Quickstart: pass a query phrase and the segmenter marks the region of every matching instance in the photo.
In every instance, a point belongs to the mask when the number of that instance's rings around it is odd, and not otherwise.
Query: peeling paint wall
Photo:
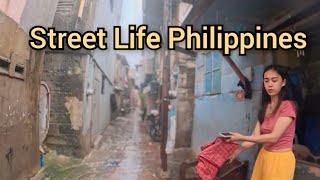
[[[44,58],[44,51],[35,51],[30,48],[28,43],[29,37],[28,28],[24,29],[21,25],[24,21],[32,22],[32,19],[23,15],[23,11],[34,11],[33,6],[25,6],[32,0],[24,1],[5,0],[0,2],[0,57],[1,64],[0,71],[0,179],[26,179],[34,175],[39,169],[39,108],[38,104],[40,85],[40,75],[42,71]],[[51,14],[45,12],[55,11],[54,1],[47,1],[43,3],[46,4],[54,3],[47,9],[43,8],[44,11],[39,12],[37,18],[48,25],[53,22],[46,22],[46,20]],[[40,23],[36,25],[46,25]],[[7,8],[4,11],[3,7]]]
[[[82,115],[83,103],[80,101],[75,97],[65,97],[66,103],[65,102],[65,107],[66,107],[70,116],[70,118],[72,129],[76,130],[80,130],[80,127],[82,127]]]
[[[180,66],[178,89],[177,106],[177,121],[176,146],[177,148],[184,147],[189,147],[191,146],[193,118],[194,100],[194,95],[195,71],[194,67],[182,66]]]
[[[35,67],[32,71],[28,70],[25,80],[19,80],[5,76],[0,75],[0,179],[24,179],[31,176],[37,172],[39,168],[39,140],[38,101],[39,85],[40,81],[39,76],[41,67],[41,63],[43,63],[43,57],[38,53],[32,51],[26,64],[29,68],[31,63],[35,63]],[[24,48],[28,47],[26,42]]]
[[[49,130],[45,144],[59,153],[70,155],[75,155],[80,156],[82,153],[80,140],[78,136],[80,134],[82,126],[83,102],[84,81],[85,65],[87,59],[81,55],[60,53],[56,52],[47,52],[45,58],[45,62],[42,80],[46,82],[51,92],[51,105]]]
[[[109,47],[107,50],[97,50],[88,51],[84,50],[74,51],[67,49],[61,52],[51,52],[46,57],[45,72],[44,79],[52,90],[52,109],[51,113],[52,117],[48,137],[46,143],[52,148],[63,154],[81,156],[85,155],[93,145],[95,140],[103,131],[109,123],[111,118],[110,96],[113,90],[114,63],[116,58],[115,52]],[[108,33],[108,37],[112,36],[112,27],[120,20],[122,1],[115,1],[112,8],[110,1],[75,1],[59,0],[57,10],[53,21],[53,25],[57,30],[82,32],[87,31],[96,31],[98,27],[104,27]],[[108,46],[112,47],[112,38],[107,38]]]
[[[85,155],[93,144],[97,136],[100,135],[109,123],[111,118],[110,101],[110,94],[112,93],[113,87],[105,80],[103,81],[102,73],[93,59],[88,55],[70,55],[63,53],[55,53],[51,52],[46,54],[43,80],[47,83],[51,90],[52,99],[51,108],[51,119],[49,131],[46,143],[48,146],[63,154],[81,156]]]
[[[201,146],[213,140],[217,137],[219,132],[224,132],[235,131],[247,135],[251,134],[257,121],[258,108],[260,104],[260,100],[262,83],[262,75],[264,67],[260,58],[260,54],[256,52],[250,52],[248,56],[242,57],[237,56],[238,52],[234,52],[235,55],[231,56],[234,61],[244,74],[250,67],[253,73],[251,84],[253,91],[253,96],[251,100],[237,101],[234,93],[241,88],[237,86],[239,79],[228,64],[220,54],[221,70],[221,93],[214,95],[204,95],[204,72],[198,68],[201,63],[201,58],[197,58],[196,78],[195,89],[195,102],[193,126],[192,139],[192,148],[195,153],[199,153]],[[253,148],[239,155],[241,159],[250,161],[250,167],[252,168],[255,158],[257,148]],[[268,55],[264,57],[266,61],[272,57]]]

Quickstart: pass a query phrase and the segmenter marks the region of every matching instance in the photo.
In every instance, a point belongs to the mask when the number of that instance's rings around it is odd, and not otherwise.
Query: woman
[[[294,176],[295,164],[295,158],[292,149],[293,141],[295,133],[297,108],[296,102],[293,98],[293,94],[288,81],[288,70],[284,67],[277,65],[271,65],[266,67],[263,74],[264,84],[263,82],[264,87],[262,91],[262,102],[261,109],[258,115],[258,120],[251,136],[245,136],[238,133],[231,133],[232,135],[228,141],[244,141],[241,145],[230,157],[231,161],[237,157],[242,152],[253,146],[255,144],[264,144],[258,155],[254,168],[251,180],[292,180]]]

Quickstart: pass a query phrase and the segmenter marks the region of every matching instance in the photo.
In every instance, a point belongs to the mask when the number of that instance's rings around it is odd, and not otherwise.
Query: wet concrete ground
[[[45,155],[44,166],[32,180],[119,180],[160,180],[169,179],[175,180],[179,179],[179,166],[184,161],[192,161],[194,156],[190,149],[176,149],[173,154],[168,155],[168,173],[161,172],[160,144],[152,142],[147,132],[146,122],[142,122],[138,111],[135,111],[125,117],[120,117],[112,121],[103,134],[101,144],[97,149],[93,149],[84,159],[79,159],[55,154],[53,151]],[[305,178],[314,179],[319,179],[318,176],[310,175],[310,171],[317,173],[318,169],[307,166],[302,167],[298,164],[299,171],[296,175],[297,179]],[[196,177],[194,169],[187,172],[187,177]]]
[[[120,117],[115,120],[113,120],[104,133],[100,148],[96,150],[94,150],[85,158],[84,163],[92,168],[92,172],[83,175],[80,179],[113,179],[126,180],[144,179],[148,180],[157,179],[157,173],[160,166],[160,143],[152,143],[147,133],[147,130],[145,126],[141,121],[138,111],[134,111],[128,117]]]
[[[46,155],[45,159],[46,167],[33,179],[66,179],[95,180],[146,180],[169,179],[178,179],[179,166],[182,162],[193,156],[189,149],[177,149],[174,154],[168,156],[168,166],[169,170],[165,173],[161,172],[160,143],[152,142],[148,134],[146,123],[141,121],[138,110],[137,110],[124,117],[119,117],[111,122],[104,132],[100,145],[97,149],[93,149],[83,160],[75,160],[71,157],[68,157],[56,155]]]

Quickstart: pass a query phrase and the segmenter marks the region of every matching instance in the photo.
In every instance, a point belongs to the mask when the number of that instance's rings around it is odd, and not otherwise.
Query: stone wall
[[[85,66],[83,61],[81,59],[82,55],[77,55],[61,53],[50,53],[52,52],[46,54],[45,58],[45,62],[42,79],[48,84],[51,94],[51,106],[49,132],[46,141],[46,145],[60,153],[68,155],[73,155],[80,156],[81,152],[79,136],[82,125],[83,98],[84,70]]]

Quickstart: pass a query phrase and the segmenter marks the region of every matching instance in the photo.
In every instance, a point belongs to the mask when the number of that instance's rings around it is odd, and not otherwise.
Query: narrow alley
[[[119,117],[111,122],[110,124],[103,134],[100,147],[92,151],[84,160],[85,164],[92,168],[92,171],[84,175],[79,179],[117,179],[119,180],[158,179],[157,174],[157,170],[160,166],[160,152],[159,143],[152,143],[148,134],[147,133],[146,125],[142,122],[139,114],[139,110],[135,110],[125,117]]]
[[[283,173],[269,172],[262,168],[260,154],[264,152],[286,151],[291,160],[287,178],[279,179],[310,180],[320,180],[320,112],[316,105],[320,102],[320,0],[312,0],[152,0],[0,0],[0,180],[188,180],[192,179],[219,180],[247,180],[258,173],[276,176]],[[271,167],[282,167],[278,163]]]
[[[156,171],[160,164],[159,151],[159,145],[151,142],[147,134],[145,125],[141,121],[138,110],[136,110],[125,117],[119,117],[111,122],[102,135],[101,140],[96,146],[84,159],[77,167],[76,169],[72,168],[75,164],[70,163],[69,167],[64,167],[63,173],[48,173],[52,167],[49,167],[40,174],[34,179],[41,179],[45,178],[54,179],[79,179],[83,180],[98,179],[120,179],[118,180],[126,179],[130,180],[141,179],[158,179],[156,176]],[[70,171],[75,171],[70,174]]]
[[[179,179],[179,166],[188,156],[192,158],[190,150],[184,149],[177,149],[172,156],[169,157],[170,173],[163,173],[160,168],[161,163],[160,152],[160,144],[152,141],[147,131],[147,123],[141,120],[140,110],[136,109],[124,117],[119,117],[111,121],[110,125],[105,130],[101,137],[100,142],[94,145],[96,146],[83,160],[56,154],[54,152],[50,152],[46,156],[44,168],[31,180],[53,179],[51,180],[106,180],[146,180],[169,179]]]

